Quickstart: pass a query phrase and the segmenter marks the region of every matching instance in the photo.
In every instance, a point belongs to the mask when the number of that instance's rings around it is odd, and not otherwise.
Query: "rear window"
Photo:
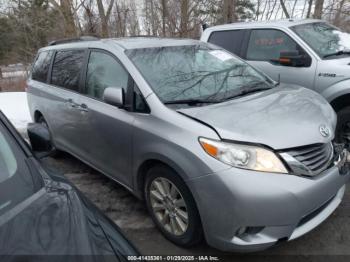
[[[55,57],[53,66],[51,80],[51,84],[75,91],[79,91],[79,81],[82,67],[84,62],[85,52],[84,50],[70,50],[68,51],[58,51]]]
[[[32,69],[32,79],[38,81],[42,82],[46,82],[49,70],[52,57],[53,53],[53,51],[45,51],[39,53]]]
[[[231,30],[227,31],[221,31],[213,32],[210,37],[208,41],[209,42],[213,44],[217,45],[237,55],[239,55],[244,35],[245,30]]]

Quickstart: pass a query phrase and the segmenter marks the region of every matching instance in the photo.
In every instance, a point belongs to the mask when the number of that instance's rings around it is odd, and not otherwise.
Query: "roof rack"
[[[85,41],[94,41],[101,40],[97,37],[93,36],[82,36],[80,37],[74,38],[70,38],[58,40],[49,42],[49,44],[47,45],[51,46],[61,44],[76,42]]]

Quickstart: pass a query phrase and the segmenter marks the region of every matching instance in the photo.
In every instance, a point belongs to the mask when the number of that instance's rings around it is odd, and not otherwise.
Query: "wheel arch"
[[[175,171],[182,180],[185,181],[187,176],[184,170],[170,159],[164,156],[158,155],[153,155],[148,158],[143,160],[140,165],[139,164],[136,173],[136,184],[134,188],[136,189],[135,192],[138,197],[142,199],[144,198],[143,191],[144,185],[146,178],[147,172],[153,167],[157,165],[164,165],[169,168]]]
[[[330,102],[330,103],[336,112],[340,112],[339,111],[347,106],[350,106],[350,92],[345,94],[344,94],[337,97],[331,101]]]

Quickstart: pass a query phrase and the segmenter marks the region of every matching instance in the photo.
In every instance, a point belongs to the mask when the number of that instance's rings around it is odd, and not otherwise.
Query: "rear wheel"
[[[337,142],[343,143],[347,143],[348,146],[350,146],[350,107],[346,107],[338,111],[337,115],[338,121],[337,119],[336,139]]]
[[[154,222],[166,238],[178,245],[187,247],[192,246],[200,242],[203,238],[202,227],[198,211],[194,200],[189,190],[178,174],[171,169],[163,165],[157,165],[149,170],[146,180],[145,187],[145,197],[148,210]]]
[[[48,125],[44,117],[42,116],[40,116],[37,120],[36,122],[43,125],[48,130],[50,135],[50,141],[52,154],[51,152],[50,156],[56,158],[54,157],[59,157],[59,156],[61,152],[57,149],[56,148],[54,145],[51,133]]]

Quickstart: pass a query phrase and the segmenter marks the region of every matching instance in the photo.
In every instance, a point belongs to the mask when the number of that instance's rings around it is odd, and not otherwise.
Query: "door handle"
[[[84,104],[79,105],[79,110],[84,112],[88,112],[89,110],[87,105],[83,103]]]
[[[79,105],[72,100],[74,99],[67,99],[65,103],[66,103],[66,105],[72,108],[77,108]]]

